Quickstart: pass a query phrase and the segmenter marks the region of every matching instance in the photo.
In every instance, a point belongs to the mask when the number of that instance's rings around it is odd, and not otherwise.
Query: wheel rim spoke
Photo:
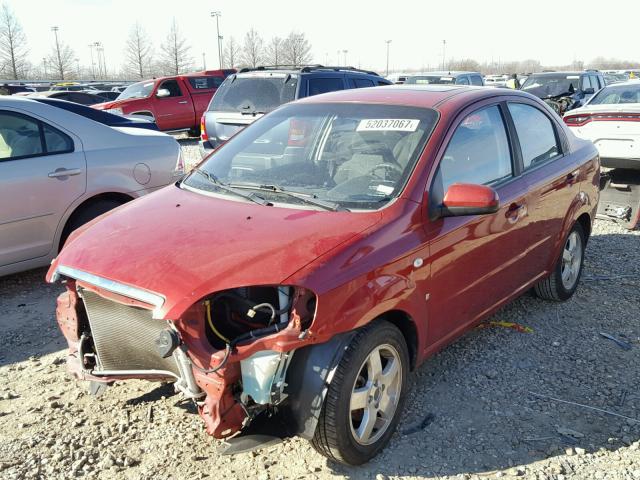
[[[386,386],[384,387],[387,389],[391,386],[397,375],[399,370],[398,365],[398,361],[390,358],[381,374],[380,379],[381,383]]]
[[[376,423],[377,415],[377,410],[370,406],[365,408],[363,417],[360,426],[357,431],[357,435],[361,441],[365,442],[369,441],[370,438]]]
[[[367,406],[369,394],[369,385],[354,390],[351,396],[350,409],[351,411],[365,409]]]
[[[582,245],[580,237],[576,232],[572,232],[567,239],[562,255],[561,276],[563,286],[567,289],[573,288],[579,274],[582,258]]]
[[[376,348],[370,355],[368,359],[370,379],[370,381],[378,378],[382,372],[382,367],[380,355],[380,348]]]

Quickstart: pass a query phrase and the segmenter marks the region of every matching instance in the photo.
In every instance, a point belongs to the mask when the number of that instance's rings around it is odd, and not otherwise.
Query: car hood
[[[215,197],[182,189],[173,185],[143,197],[106,214],[73,234],[53,264],[47,277],[50,281],[58,265],[76,269],[105,279],[159,294],[165,298],[164,305],[154,313],[158,318],[175,318],[196,301],[209,293],[235,287],[265,284],[279,284],[303,267],[329,251],[353,238],[380,220],[381,212],[355,213],[272,207]]]

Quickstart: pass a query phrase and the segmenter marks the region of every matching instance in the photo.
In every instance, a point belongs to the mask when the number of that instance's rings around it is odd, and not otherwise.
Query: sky
[[[497,2],[478,0],[432,1],[426,0],[378,1],[344,0],[216,0],[179,1],[175,0],[4,0],[17,16],[27,36],[31,62],[38,63],[50,52],[53,42],[52,26],[58,26],[60,38],[73,48],[81,65],[90,65],[89,43],[102,42],[109,71],[120,68],[126,39],[133,24],[138,20],[148,33],[157,49],[166,36],[173,17],[191,45],[196,67],[202,66],[202,52],[208,68],[218,68],[215,19],[210,16],[210,11],[221,11],[220,34],[241,41],[246,31],[253,27],[267,40],[274,35],[286,36],[291,29],[305,33],[312,46],[313,63],[345,65],[343,50],[347,50],[346,63],[352,66],[376,70],[383,73],[386,67],[386,40],[390,40],[390,70],[417,69],[434,69],[442,63],[444,39],[446,58],[472,58],[480,62],[538,59],[545,65],[566,65],[578,59],[587,62],[598,56],[640,61],[640,40],[637,23],[640,16],[640,0],[617,0],[607,7],[625,13],[612,15],[615,21],[602,20],[596,12],[603,7],[602,1],[586,0],[579,2],[563,2],[552,0]]]

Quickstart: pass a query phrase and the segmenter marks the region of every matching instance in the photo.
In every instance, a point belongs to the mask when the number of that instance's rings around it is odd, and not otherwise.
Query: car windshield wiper
[[[331,211],[349,211],[349,210],[335,203],[321,200],[314,195],[297,192],[288,191],[279,186],[267,184],[233,184],[232,187],[239,188],[253,189],[265,191],[269,191],[295,198],[305,203],[312,205]]]
[[[232,186],[225,184],[221,182],[213,175],[197,167],[192,170],[198,173],[205,177],[210,183],[214,185],[221,190],[231,193],[235,195],[249,200],[255,203],[262,205],[269,206],[274,205],[261,197],[252,193],[245,193]]]

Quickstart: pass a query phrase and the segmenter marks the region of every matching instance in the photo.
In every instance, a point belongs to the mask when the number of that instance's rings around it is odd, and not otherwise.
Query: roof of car
[[[237,72],[241,74],[256,72],[267,72],[290,73],[306,74],[318,72],[321,73],[344,73],[366,75],[371,75],[382,78],[379,74],[373,71],[359,69],[351,66],[326,66],[318,64],[313,65],[297,66],[288,65],[274,66],[260,66],[253,68],[243,68]]]
[[[455,77],[461,75],[476,74],[480,75],[480,72],[466,71],[432,71],[428,72],[415,73],[408,76],[425,76],[429,75],[444,76],[448,76]]]
[[[533,98],[530,94],[517,90],[455,85],[392,85],[366,88],[342,90],[304,98],[295,103],[324,103],[328,102],[349,103],[354,102],[412,106],[426,108],[435,108],[455,97],[465,102],[471,100],[476,101],[485,98],[509,95]]]

